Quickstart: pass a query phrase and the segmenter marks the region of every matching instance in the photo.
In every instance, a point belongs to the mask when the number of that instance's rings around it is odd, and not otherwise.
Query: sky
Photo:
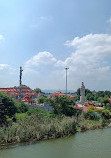
[[[0,87],[10,87],[19,85],[19,69],[21,65],[23,69],[22,83],[32,88],[41,88],[42,90],[47,89],[65,89],[65,78],[66,76],[65,67],[69,67],[67,76],[68,80],[68,88],[75,91],[81,86],[81,82],[84,82],[86,88],[93,90],[111,90],[111,1],[109,0],[66,0],[9,0],[0,0]]]

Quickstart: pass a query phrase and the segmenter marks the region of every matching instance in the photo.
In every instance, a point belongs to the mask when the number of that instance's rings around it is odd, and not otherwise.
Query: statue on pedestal
[[[81,94],[80,98],[80,102],[85,102],[86,97],[85,96],[85,87],[83,81],[80,89],[80,96]]]

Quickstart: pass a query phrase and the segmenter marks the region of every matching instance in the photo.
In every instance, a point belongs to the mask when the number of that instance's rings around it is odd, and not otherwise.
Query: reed
[[[5,127],[0,128],[0,144],[4,144],[15,143],[23,142],[36,141],[46,139],[62,137],[68,135],[74,134],[76,131],[76,124],[75,117],[65,117],[67,116],[51,118],[45,117],[41,117],[36,114],[33,114],[33,115],[25,117],[24,119],[20,120],[19,120],[15,123],[13,122],[11,126],[7,127],[3,126]]]

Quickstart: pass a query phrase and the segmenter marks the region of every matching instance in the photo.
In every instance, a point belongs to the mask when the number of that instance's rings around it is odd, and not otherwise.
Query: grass
[[[23,142],[36,141],[46,139],[62,137],[66,135],[74,134],[76,131],[76,127],[75,118],[73,117],[65,117],[48,118],[49,117],[43,118],[39,117],[37,114],[33,114],[33,115],[26,117],[23,119],[21,120],[20,118],[16,123],[12,123],[12,125],[8,127],[4,127],[0,128],[0,142],[1,146],[3,144],[16,143]]]
[[[41,140],[50,139],[52,139],[66,136],[71,135],[77,132],[78,131],[82,131],[100,128],[103,128],[105,125],[103,119],[95,120],[93,120],[85,119],[84,114],[82,114],[77,118],[73,116],[74,117],[58,116],[53,115],[55,114],[49,113],[44,113],[44,111],[38,110],[32,110],[34,111],[29,111],[25,113],[17,113],[15,117],[17,121],[15,122],[9,123],[11,124],[7,127],[5,126],[0,128],[0,145],[5,145],[23,142],[33,142]]]
[[[101,128],[103,128],[105,124],[104,123],[102,119],[97,120],[93,120],[85,119],[83,115],[79,116],[79,118],[77,124],[77,131],[82,131],[94,129]]]

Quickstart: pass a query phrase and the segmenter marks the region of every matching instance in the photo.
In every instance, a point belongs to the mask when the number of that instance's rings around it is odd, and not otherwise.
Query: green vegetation
[[[0,93],[0,126],[4,125],[2,124],[7,124],[7,117],[11,118],[11,117],[15,116],[14,115],[17,111],[17,109],[13,100],[10,96],[8,96],[5,94],[1,92]]]
[[[79,114],[80,110],[78,113],[78,110],[74,108],[75,103],[73,99],[65,97],[57,97],[53,100],[49,102],[51,102],[51,106],[53,106],[54,110],[54,114],[59,115],[63,115],[61,114],[68,116],[76,116],[74,115]]]
[[[39,93],[43,93],[41,89],[40,88],[37,88],[33,90],[38,94]]]
[[[13,143],[22,142],[37,141],[37,140],[62,137],[66,135],[74,134],[76,131],[76,123],[74,118],[68,117],[63,116],[59,117],[52,118],[48,117],[41,117],[37,114],[39,113],[36,113],[29,116],[27,116],[23,119],[22,120],[18,120],[16,123],[12,123],[12,125],[8,127],[4,127],[0,128],[0,143],[3,144]]]
[[[19,103],[15,101],[15,105],[17,109],[17,113],[24,113],[28,111],[28,107],[25,103],[21,102],[23,103]]]
[[[3,93],[0,93],[0,121],[1,126],[0,131],[0,144],[5,144],[23,142],[36,141],[46,139],[62,137],[64,136],[73,134],[78,131],[82,131],[90,129],[101,128],[105,126],[107,121],[111,118],[110,111],[111,113],[111,108],[109,104],[106,103],[106,107],[102,110],[98,110],[96,109],[92,106],[90,106],[87,112],[83,112],[74,108],[75,102],[73,99],[65,97],[57,97],[53,100],[49,99],[46,99],[46,97],[41,97],[39,98],[39,102],[47,102],[51,104],[49,105],[54,107],[54,111],[50,112],[47,112],[43,110],[31,108],[28,108],[27,104],[16,102],[15,100]],[[104,101],[106,101],[105,99],[104,97]]]
[[[47,101],[46,97],[47,98],[46,96],[41,96],[37,99],[38,103],[46,103]]]

